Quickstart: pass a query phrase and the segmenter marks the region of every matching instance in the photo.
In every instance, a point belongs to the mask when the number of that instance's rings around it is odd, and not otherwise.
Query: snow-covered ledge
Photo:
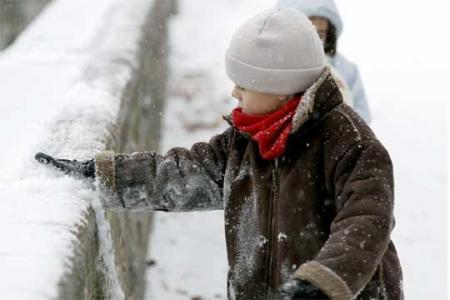
[[[107,148],[119,151],[132,151],[157,148],[159,135],[159,110],[164,99],[165,83],[165,40],[167,21],[174,8],[174,1],[162,0],[55,0],[18,39],[15,43],[0,55],[0,198],[2,208],[0,212],[0,289],[3,299],[141,299],[144,294],[145,257],[150,221],[150,215],[127,212],[105,212],[100,204],[102,195],[96,191],[94,184],[62,175],[54,170],[37,164],[33,159],[35,152],[42,151],[58,157],[83,160]]]

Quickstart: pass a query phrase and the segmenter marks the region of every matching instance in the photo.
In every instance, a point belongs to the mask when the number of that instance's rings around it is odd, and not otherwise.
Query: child
[[[352,108],[369,124],[371,120],[371,116],[367,99],[365,93],[364,87],[361,80],[357,66],[342,55],[341,53],[337,52],[337,45],[338,39],[342,32],[343,28],[343,23],[336,5],[333,0],[278,0],[277,5],[289,7],[301,10],[304,14],[308,16],[316,28],[323,43],[325,52],[330,63],[337,73],[336,75],[342,78],[344,82],[349,86]]]
[[[365,299],[402,299],[401,270],[394,246],[389,238],[393,225],[393,174],[389,155],[363,120],[345,103],[328,68],[320,38],[308,18],[298,11],[287,8],[278,8],[258,14],[242,25],[234,35],[226,56],[226,72],[236,85],[232,93],[240,104],[229,116],[230,127],[223,133],[215,136],[207,143],[195,143],[191,149],[174,148],[164,155],[148,152],[130,154],[99,153],[94,160],[82,162],[55,159],[42,153],[35,155],[40,162],[52,164],[67,173],[97,178],[117,194],[123,208],[169,211],[187,211],[224,209],[229,267],[228,286],[228,299],[331,299],[336,300]]]

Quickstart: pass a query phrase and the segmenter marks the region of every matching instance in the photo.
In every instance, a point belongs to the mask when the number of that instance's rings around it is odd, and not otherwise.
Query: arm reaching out
[[[141,152],[130,154],[116,154],[110,151],[97,154],[95,159],[83,162],[57,159],[42,153],[35,155],[38,161],[45,164],[51,164],[65,173],[71,175],[98,179],[101,183],[117,194],[123,207],[133,209],[172,211],[191,211],[223,209],[222,191],[224,174],[227,163],[229,138],[232,132],[232,128],[212,138],[209,143],[195,143],[191,149],[173,148],[164,155],[153,152]]]

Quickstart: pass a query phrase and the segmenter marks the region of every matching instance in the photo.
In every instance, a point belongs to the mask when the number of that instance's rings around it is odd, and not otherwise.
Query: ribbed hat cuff
[[[325,68],[325,65],[321,65],[313,68],[301,69],[274,69],[262,68],[251,65],[241,61],[226,53],[226,71],[228,76],[235,84],[252,91],[277,95],[292,95],[296,93],[304,91],[314,83],[319,77]]]

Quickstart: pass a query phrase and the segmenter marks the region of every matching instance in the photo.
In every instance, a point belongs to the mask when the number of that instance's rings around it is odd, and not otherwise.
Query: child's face
[[[322,17],[313,16],[309,18],[315,27],[318,33],[320,38],[324,44],[326,43],[327,35],[328,35],[329,23],[327,19]]]
[[[282,106],[288,100],[287,96],[280,95],[276,95],[251,91],[245,89],[236,85],[233,89],[231,95],[239,101],[239,107],[241,107],[244,113],[251,115],[262,115],[267,114],[276,110]]]

